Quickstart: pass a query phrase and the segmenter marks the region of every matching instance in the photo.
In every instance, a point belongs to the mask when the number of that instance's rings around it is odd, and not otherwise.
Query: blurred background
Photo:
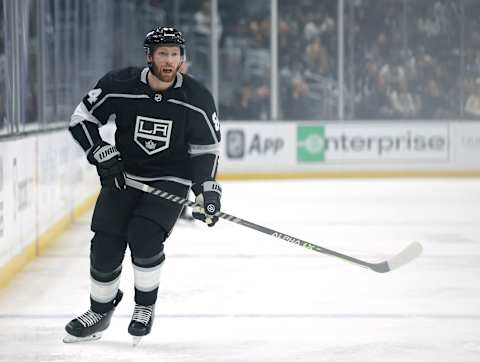
[[[246,1],[224,0],[3,0],[0,6],[0,134],[7,135],[65,125],[74,106],[101,75],[110,70],[130,65],[142,66],[144,62],[142,43],[146,32],[156,25],[174,25],[186,34],[190,73],[205,83],[214,93],[222,120],[339,120],[415,119],[430,120],[448,119],[465,120],[478,119],[480,112],[480,2],[473,0],[271,0]]]

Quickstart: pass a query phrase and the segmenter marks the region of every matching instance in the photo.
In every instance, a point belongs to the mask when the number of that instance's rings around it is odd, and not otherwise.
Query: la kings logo
[[[137,115],[134,139],[137,144],[149,155],[155,154],[169,148],[172,126],[173,121],[169,120],[156,119]]]

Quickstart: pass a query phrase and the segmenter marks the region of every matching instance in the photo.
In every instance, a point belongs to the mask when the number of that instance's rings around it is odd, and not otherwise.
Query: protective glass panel
[[[464,0],[465,7],[461,14],[464,16],[464,27],[462,28],[463,62],[462,73],[463,71],[463,86],[461,90],[463,110],[463,116],[467,119],[480,119],[480,16],[480,2],[476,0]]]
[[[256,1],[219,0],[219,16],[220,62],[219,81],[220,86],[219,103],[220,115],[222,120],[266,120],[270,118],[270,76],[271,72],[270,55],[270,1],[266,0]]]
[[[72,31],[70,1],[56,0],[52,3],[53,17],[53,56],[55,60],[55,68],[51,70],[54,74],[55,83],[53,91],[55,95],[56,106],[56,111],[53,118],[48,120],[51,122],[63,121],[69,119],[73,109],[73,104],[71,100],[71,85],[72,81],[70,76],[71,68],[71,60],[69,54],[69,48],[70,34]]]
[[[430,119],[454,119],[460,116],[462,105],[461,94],[460,90],[462,81],[461,66],[461,31],[462,23],[460,11],[462,6],[461,2],[453,2],[449,0],[421,1],[407,0],[403,20],[406,37],[398,39],[402,51],[398,54],[399,65],[405,69],[405,81],[399,81],[397,90],[390,97],[394,114],[401,118]],[[413,99],[412,106],[408,106],[409,96]]]
[[[20,81],[21,101],[20,105],[21,109],[21,114],[22,130],[28,130],[37,129],[39,126],[39,81],[40,41],[37,12],[38,10],[38,2],[31,0],[29,1],[25,0],[21,3],[23,11],[20,23],[19,35],[18,39],[20,48],[20,57],[19,61],[20,71]]]
[[[346,66],[353,79],[349,80],[355,86],[354,111],[354,119],[447,119],[459,117],[461,108],[460,90],[461,78],[461,21],[460,14],[461,2],[454,2],[447,0],[402,0],[364,0],[351,3],[353,25],[347,36],[352,43],[352,51],[347,52]],[[351,21],[347,14],[346,20]]]
[[[212,91],[211,46],[211,31],[212,27],[211,20],[211,0],[205,0],[201,1],[195,0],[176,0],[173,8],[175,11],[170,15],[172,16],[171,22],[176,25],[178,29],[184,33],[186,41],[186,48],[187,62],[182,69],[182,72],[189,73],[197,79],[208,88]]]
[[[279,30],[278,37],[279,90],[280,118],[287,120],[311,120],[334,119],[338,118],[337,43],[337,1],[325,0],[304,0],[300,1],[278,0],[278,26]]]
[[[58,46],[55,41],[55,29],[56,21],[55,0],[50,0],[45,2],[44,9],[45,18],[43,19],[45,32],[44,37],[44,50],[45,62],[43,86],[44,102],[44,116],[45,122],[49,123],[57,121],[57,94],[56,89],[58,81],[57,78],[57,65],[60,61],[56,56],[56,47]]]
[[[115,39],[113,46],[114,62],[111,66],[116,69],[128,66],[134,66],[141,67],[146,66],[145,52],[143,46],[145,35],[154,28],[171,24],[168,19],[169,13],[173,8],[174,0],[157,0],[157,1],[143,0],[136,1],[128,0],[114,1],[116,18],[122,26],[116,27],[117,20],[112,24],[114,28],[111,34],[112,39]]]
[[[7,119],[7,81],[6,76],[7,74],[6,69],[7,65],[6,42],[6,30],[5,26],[6,22],[3,0],[0,4],[0,135],[6,134],[8,130]]]

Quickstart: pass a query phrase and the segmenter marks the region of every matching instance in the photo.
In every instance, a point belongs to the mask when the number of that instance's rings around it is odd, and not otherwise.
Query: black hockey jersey
[[[115,139],[116,147],[122,156],[128,176],[143,181],[170,180],[189,185],[215,178],[217,169],[220,138],[220,127],[212,95],[208,90],[192,77],[178,73],[172,86],[164,92],[154,91],[147,83],[148,68],[129,68],[111,72],[101,79],[94,88],[87,93],[72,115],[70,130],[73,136],[86,151],[101,139],[97,129],[113,117],[116,125]]]

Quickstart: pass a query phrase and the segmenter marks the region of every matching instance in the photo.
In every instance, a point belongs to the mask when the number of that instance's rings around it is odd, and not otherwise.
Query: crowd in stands
[[[222,25],[222,35],[220,39],[220,92],[219,101],[221,118],[226,119],[270,119],[270,15],[269,2],[262,1],[252,2],[247,6],[242,2],[231,0],[219,1],[219,15]]]
[[[448,0],[407,1],[387,0],[353,0],[346,3],[344,16],[345,42],[344,92],[346,119],[450,119],[475,118],[480,116],[480,2],[473,0],[452,1]],[[278,43],[279,63],[279,118],[288,120],[317,119],[334,119],[338,117],[338,2],[327,0],[279,0]],[[223,28],[221,43],[223,68],[221,84],[227,88],[220,99],[222,117],[228,119],[268,119],[270,108],[270,13],[267,6],[249,9],[238,2],[229,1],[221,13]],[[223,0],[218,2],[221,9]]]
[[[316,119],[334,118],[337,113],[337,47],[337,3],[333,1],[324,1],[300,0],[295,2],[284,0],[279,2],[279,79],[280,116],[284,119]]]
[[[344,119],[480,119],[480,0],[345,0],[343,16],[344,51],[343,80]],[[189,42],[187,50],[188,71],[212,89],[211,48],[211,0],[138,0],[102,2],[101,8],[94,0],[82,1],[81,28],[106,35],[88,43],[88,33],[80,40],[89,44],[80,54],[80,69],[96,69],[92,74],[81,70],[80,85],[70,80],[68,70],[76,55],[71,51],[66,62],[64,55],[68,42],[52,43],[57,39],[64,39],[74,33],[67,15],[54,14],[53,2],[47,2],[46,12],[47,46],[45,67],[48,81],[43,107],[46,119],[59,120],[68,118],[74,93],[81,93],[95,78],[108,68],[144,63],[144,56],[138,40],[156,23],[173,23],[184,31]],[[278,0],[278,120],[338,120],[340,99],[338,46],[339,40],[339,23],[338,4],[337,0]],[[271,120],[271,17],[270,1],[218,0],[219,21],[216,26],[219,43],[219,110],[222,120]],[[23,100],[27,122],[36,122],[39,118],[37,61],[39,39],[34,31],[29,31],[28,63],[22,67]],[[6,124],[6,107],[9,103],[5,35],[2,31],[0,38],[0,135]],[[116,44],[108,39],[118,38],[114,22],[108,23],[101,14],[116,13],[126,29],[121,34],[122,42]],[[36,29],[35,16],[30,16],[29,29]],[[40,14],[35,1],[28,6]],[[0,5],[0,19],[6,17]],[[99,52],[106,56],[92,57]]]
[[[355,94],[355,118],[388,119],[392,118],[405,119],[413,118],[436,119],[454,118],[460,114],[460,57],[460,22],[458,4],[449,1],[407,2],[383,1],[383,6],[378,8],[373,0],[362,0],[357,2],[355,21],[357,33],[355,45],[355,57],[358,61],[355,74],[356,81]]]

